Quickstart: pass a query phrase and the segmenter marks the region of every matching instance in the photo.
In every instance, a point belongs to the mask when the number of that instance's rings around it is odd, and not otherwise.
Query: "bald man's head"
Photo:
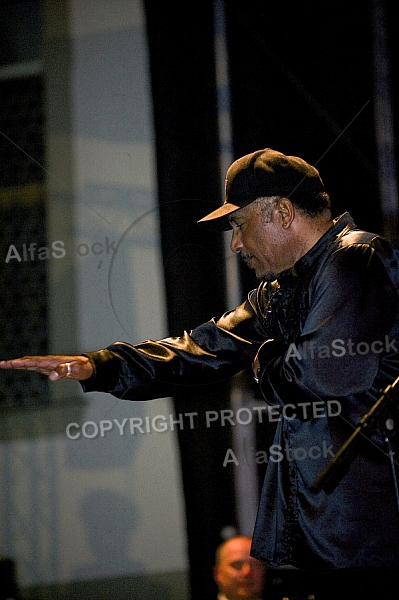
[[[214,579],[218,586],[220,592],[224,594],[229,600],[256,600],[261,598],[264,584],[264,577],[265,571],[264,566],[261,562],[250,556],[251,538],[246,536],[236,536],[225,541],[218,547],[216,551],[214,571]]]

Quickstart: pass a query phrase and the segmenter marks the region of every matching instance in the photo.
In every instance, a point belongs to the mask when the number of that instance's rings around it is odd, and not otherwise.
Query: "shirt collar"
[[[292,268],[282,273],[278,278],[279,283],[281,278],[284,280],[287,278],[294,276],[298,276],[309,269],[309,268],[319,257],[324,251],[327,246],[339,236],[356,227],[356,226],[351,216],[347,211],[334,220],[333,226],[329,228],[304,256],[299,259]]]

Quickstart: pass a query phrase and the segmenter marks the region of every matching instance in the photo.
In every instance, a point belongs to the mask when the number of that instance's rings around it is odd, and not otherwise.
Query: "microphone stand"
[[[356,454],[356,447],[366,431],[372,431],[372,427],[375,422],[381,415],[386,408],[388,403],[393,401],[394,397],[397,392],[396,387],[399,383],[399,376],[395,381],[384,389],[378,399],[368,412],[363,415],[354,431],[350,436],[342,445],[336,454],[327,464],[317,476],[311,484],[311,490],[315,492],[319,492],[323,489],[326,493],[331,493],[347,471]],[[386,430],[385,437],[389,450],[388,455],[390,460],[398,510],[399,512],[399,489],[394,458],[395,453],[392,448],[391,439],[396,433],[394,420],[390,417],[386,419],[384,426]]]

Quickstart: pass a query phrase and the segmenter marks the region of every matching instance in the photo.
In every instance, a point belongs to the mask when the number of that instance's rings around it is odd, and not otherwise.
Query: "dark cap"
[[[212,229],[225,230],[230,228],[227,216],[233,212],[251,203],[260,197],[275,196],[284,196],[288,197],[296,191],[303,193],[316,193],[324,191],[324,185],[317,170],[301,158],[293,156],[287,156],[277,151],[267,148],[247,155],[236,160],[228,169],[225,182],[225,197],[223,205],[201,219],[198,223]]]

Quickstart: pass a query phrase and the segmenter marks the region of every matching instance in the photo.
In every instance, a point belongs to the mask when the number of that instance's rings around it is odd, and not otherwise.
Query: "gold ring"
[[[67,373],[66,377],[69,378],[71,377],[72,373],[71,363],[69,362],[64,363],[66,364],[67,369]]]

